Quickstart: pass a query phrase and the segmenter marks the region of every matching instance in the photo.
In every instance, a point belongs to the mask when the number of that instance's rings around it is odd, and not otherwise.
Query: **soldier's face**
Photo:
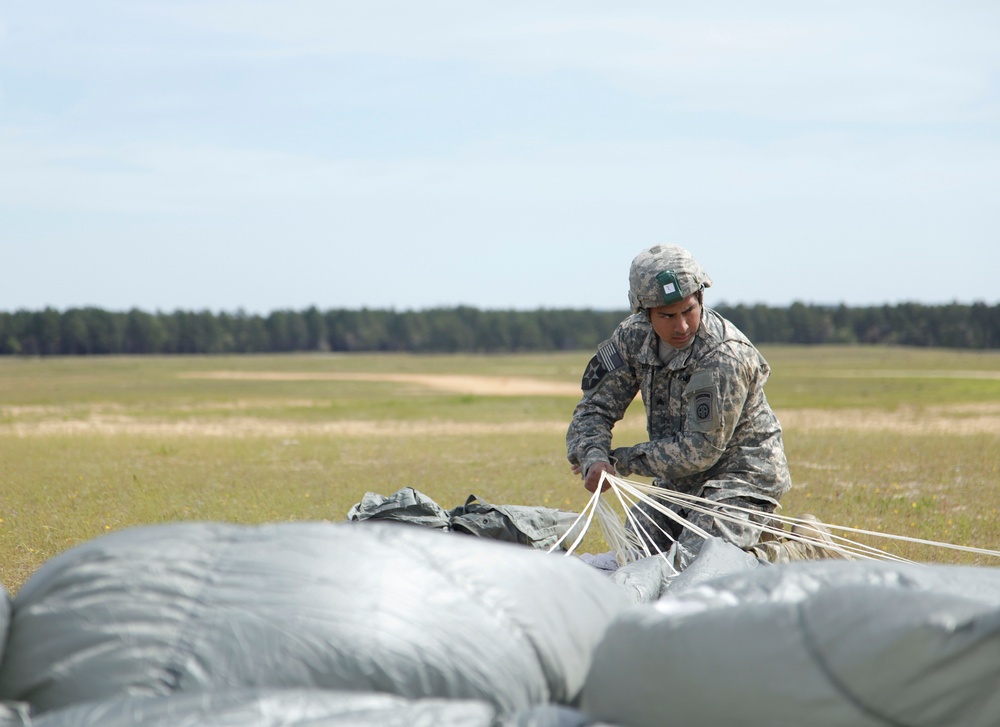
[[[659,338],[672,347],[679,349],[685,348],[692,342],[700,324],[702,308],[696,293],[674,303],[649,309],[649,314],[653,329]]]

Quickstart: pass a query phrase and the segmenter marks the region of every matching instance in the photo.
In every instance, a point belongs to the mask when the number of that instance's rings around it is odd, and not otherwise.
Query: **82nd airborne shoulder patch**
[[[721,425],[721,413],[719,409],[718,391],[715,374],[711,371],[701,371],[692,375],[684,392],[684,396],[688,401],[688,409],[687,426],[690,431],[699,432],[708,432],[717,430]]]
[[[581,388],[585,393],[593,390],[599,385],[606,375],[624,365],[624,361],[618,348],[615,344],[609,341],[601,345],[595,355],[587,365],[581,383]]]
[[[712,394],[707,391],[700,391],[694,395],[694,410],[695,420],[700,424],[710,424],[713,418],[713,414],[714,404]]]

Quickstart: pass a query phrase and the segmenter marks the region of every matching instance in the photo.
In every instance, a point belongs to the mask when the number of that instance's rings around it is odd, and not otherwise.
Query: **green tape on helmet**
[[[684,296],[681,291],[681,286],[673,270],[666,270],[656,274],[656,279],[659,286],[663,293],[665,303],[668,304],[682,300]]]

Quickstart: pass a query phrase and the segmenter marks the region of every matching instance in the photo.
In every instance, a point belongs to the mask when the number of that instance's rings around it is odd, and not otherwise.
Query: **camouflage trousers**
[[[746,550],[760,559],[773,563],[782,563],[830,558],[841,559],[852,559],[851,555],[843,550],[837,548],[829,532],[815,516],[807,514],[798,518],[799,522],[791,528],[791,534],[807,540],[797,540],[766,533],[762,536],[760,542]]]
[[[770,517],[777,507],[773,502],[745,496],[726,497],[723,491],[715,490],[702,495],[717,502],[719,506],[706,512],[691,511],[677,504],[659,503],[695,527],[690,528],[646,504],[641,502],[632,507],[627,528],[638,535],[651,551],[666,553],[672,548],[677,549],[679,565],[684,566],[699,552],[704,539],[694,528],[700,529],[709,536],[719,538],[767,562],[778,563],[829,558],[843,558],[847,556],[829,547],[833,542],[828,532],[814,516],[806,515],[798,519],[806,522],[792,528],[792,535],[808,538],[805,542],[763,531],[764,526],[781,529],[783,524]]]
[[[770,520],[769,514],[774,511],[774,504],[743,497],[720,499],[718,508],[709,512],[697,512],[673,503],[658,503],[693,527],[688,526],[642,501],[631,508],[628,526],[635,533],[653,550],[665,552],[676,542],[687,544],[703,540],[696,528],[711,536],[718,537],[738,547],[745,548],[758,542],[761,532],[761,526]],[[729,509],[729,505],[754,510],[753,514]],[[715,513],[723,513],[726,518],[718,517]]]

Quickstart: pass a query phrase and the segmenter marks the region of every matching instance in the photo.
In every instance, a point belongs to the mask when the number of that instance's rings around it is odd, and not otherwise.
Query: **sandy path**
[[[85,435],[89,434],[108,435],[223,437],[235,438],[256,437],[330,436],[343,437],[406,436],[483,436],[505,434],[545,434],[565,432],[567,423],[559,421],[541,421],[497,423],[441,421],[392,421],[340,420],[325,422],[306,422],[238,417],[215,420],[195,419],[181,422],[148,420],[122,416],[95,416],[84,419],[66,421],[52,420],[0,425],[0,436],[7,434],[18,436]]]
[[[113,435],[232,437],[353,436],[481,436],[509,434],[552,434],[565,432],[567,421],[555,420],[520,421],[504,423],[442,421],[404,421],[338,420],[313,422],[240,416],[208,419],[196,416],[180,421],[116,414],[97,408],[89,412],[79,407],[61,413],[54,407],[45,407],[45,417],[39,419],[37,410],[31,411],[30,421],[20,421],[10,408],[5,411],[14,421],[0,425],[0,436]],[[1000,434],[1000,403],[893,411],[792,409],[777,412],[786,433],[823,431],[886,432],[909,435],[946,434],[957,435]],[[640,439],[644,431],[642,413],[631,413],[615,430]]]
[[[322,400],[290,399],[261,401],[243,400],[172,407],[173,412],[193,415],[180,421],[134,416],[122,405],[108,404],[24,407],[0,406],[0,416],[11,421],[0,424],[0,436],[40,436],[66,434],[235,437],[346,436],[481,436],[524,433],[552,434],[565,432],[567,421],[526,421],[503,423],[438,421],[395,421],[341,420],[314,422],[232,415],[221,419],[197,416],[200,410],[211,411],[326,406]],[[1000,434],[1000,402],[892,410],[888,411],[861,409],[790,409],[777,412],[785,431],[821,431],[888,432],[904,434]],[[269,381],[355,381],[400,383],[453,393],[488,396],[563,396],[576,398],[581,394],[577,385],[529,378],[475,375],[213,371],[184,373],[181,377],[214,380]],[[641,413],[632,412],[617,428],[639,439],[645,429]],[[980,377],[990,372],[893,372],[897,374]]]
[[[802,431],[833,430],[872,432],[885,432],[914,435],[927,434],[954,434],[963,435],[986,434],[1000,434],[1000,403],[989,405],[961,405],[942,407],[930,407],[920,410],[913,408],[904,408],[894,411],[852,409],[836,410],[796,409],[777,411],[778,416],[786,432]]]
[[[435,390],[453,393],[489,396],[566,396],[579,397],[581,393],[580,385],[521,377],[510,377],[475,375],[411,374],[344,373],[264,372],[214,371],[201,373],[197,372],[181,374],[183,378],[250,381],[341,381],[386,382],[419,385]]]

